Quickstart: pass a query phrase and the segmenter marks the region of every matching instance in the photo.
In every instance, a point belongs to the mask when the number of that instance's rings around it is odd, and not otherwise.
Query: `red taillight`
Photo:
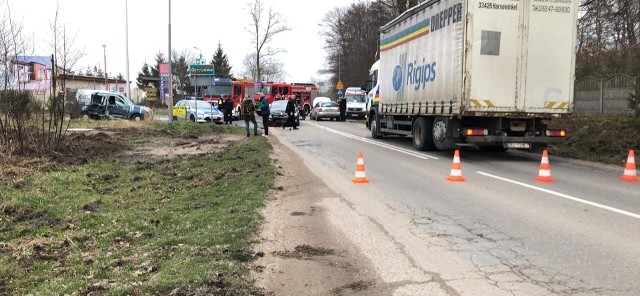
[[[564,130],[546,130],[546,136],[549,137],[566,137],[566,131]]]
[[[488,130],[486,129],[467,129],[465,133],[466,136],[487,136],[488,134]]]
[[[320,108],[319,107],[318,112],[323,112],[323,110],[324,109]]]

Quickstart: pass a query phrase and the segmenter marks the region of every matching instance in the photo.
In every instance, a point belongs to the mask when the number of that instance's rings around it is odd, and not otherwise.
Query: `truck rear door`
[[[533,113],[567,113],[573,98],[574,57],[577,11],[578,0],[492,0],[490,1],[467,1],[469,21],[467,25],[467,51],[465,95],[467,99],[466,110],[471,111]]]
[[[466,98],[466,110],[473,111],[491,111],[514,112],[518,110],[518,80],[521,60],[522,42],[520,23],[522,16],[521,2],[527,1],[499,0],[489,1],[467,1],[468,11],[466,60],[466,84],[465,88]]]
[[[521,103],[520,108],[527,112],[544,113],[565,113],[569,112],[573,99],[575,59],[575,36],[577,32],[577,18],[578,0],[561,0],[553,1],[529,0],[525,13],[525,43],[523,55],[527,61],[522,73]]]

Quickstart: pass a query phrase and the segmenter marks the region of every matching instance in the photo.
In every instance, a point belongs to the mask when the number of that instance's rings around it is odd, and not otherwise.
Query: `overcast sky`
[[[172,0],[172,47],[176,50],[188,49],[199,56],[198,46],[208,63],[219,41],[228,57],[234,73],[242,72],[242,62],[252,45],[249,33],[245,29],[252,24],[246,7],[253,0]],[[100,1],[96,0],[59,0],[61,21],[66,24],[69,33],[77,33],[76,46],[85,49],[85,56],[78,62],[77,69],[98,66],[104,69],[102,44],[106,44],[107,70],[112,75],[125,74],[125,0]],[[274,40],[272,46],[284,48],[288,51],[277,56],[285,65],[284,71],[288,74],[287,80],[291,82],[307,82],[312,77],[319,77],[317,72],[325,62],[325,54],[319,25],[327,12],[336,7],[349,5],[356,0],[295,1],[289,0],[264,0],[265,6],[272,7],[286,17],[288,26],[293,30],[279,34]],[[168,0],[128,0],[130,77],[133,82],[144,61],[153,63],[154,55],[159,51],[168,52]],[[46,42],[52,38],[49,23],[54,17],[56,0],[0,0],[9,3],[13,18],[23,23],[25,32],[35,39],[35,55],[50,55],[51,51]],[[5,2],[3,12],[7,10]]]

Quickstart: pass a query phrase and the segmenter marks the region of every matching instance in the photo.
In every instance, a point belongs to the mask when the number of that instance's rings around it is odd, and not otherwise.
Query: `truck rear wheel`
[[[432,150],[434,147],[432,132],[433,130],[433,121],[429,118],[423,117],[419,117],[414,121],[412,129],[413,143],[415,149],[422,151]]]
[[[450,150],[455,148],[455,140],[447,135],[447,131],[448,127],[447,124],[450,124],[445,117],[441,116],[436,116],[433,122],[433,129],[432,133],[433,137],[433,143],[438,150]]]

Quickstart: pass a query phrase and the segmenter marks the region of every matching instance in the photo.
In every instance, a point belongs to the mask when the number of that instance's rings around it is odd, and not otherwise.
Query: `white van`
[[[346,106],[346,118],[364,118],[366,114],[367,96],[366,92],[359,87],[348,87],[345,92]]]

